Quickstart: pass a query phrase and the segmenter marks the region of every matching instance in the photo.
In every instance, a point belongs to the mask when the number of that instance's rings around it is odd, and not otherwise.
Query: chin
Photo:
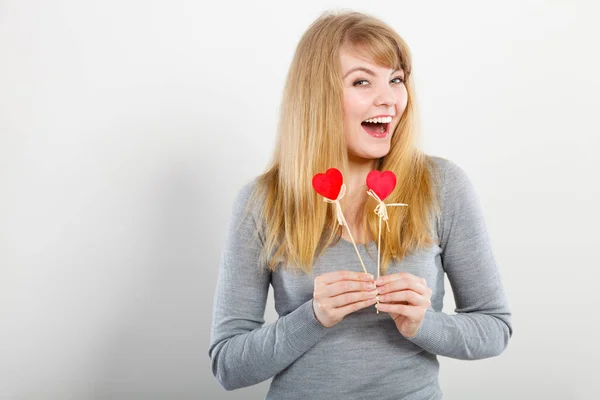
[[[389,143],[388,145],[382,145],[376,146],[367,150],[368,149],[362,149],[362,151],[357,151],[351,152],[353,156],[358,159],[369,160],[374,160],[379,159],[385,156],[389,153],[390,149]]]
[[[376,145],[368,146],[370,147],[366,149],[365,153],[369,155],[371,159],[372,158],[379,158],[383,157],[389,153],[391,146],[391,144],[389,140],[384,143],[380,143]]]

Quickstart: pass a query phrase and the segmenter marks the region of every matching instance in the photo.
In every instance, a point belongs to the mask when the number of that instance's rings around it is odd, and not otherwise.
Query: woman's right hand
[[[317,319],[324,327],[329,328],[342,321],[345,316],[351,313],[367,307],[376,303],[377,290],[374,281],[374,277],[370,274],[361,273],[347,270],[342,270],[323,274],[316,277],[314,281],[313,307],[314,313]]]

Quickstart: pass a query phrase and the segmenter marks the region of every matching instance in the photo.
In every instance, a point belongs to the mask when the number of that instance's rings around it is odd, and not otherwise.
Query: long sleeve
[[[450,315],[430,309],[426,313],[420,329],[414,337],[407,339],[433,354],[459,359],[474,360],[496,356],[504,351],[513,332],[511,315],[492,248],[481,205],[472,183],[464,171],[453,162],[446,160],[447,166],[444,174],[441,204],[442,214],[440,225],[441,256],[443,267],[447,275],[453,291],[456,305],[456,315]]]
[[[244,210],[256,181],[245,185],[238,193],[234,202],[232,216],[230,220],[225,245],[220,262],[218,278],[214,301],[209,357],[211,358],[213,374],[225,389],[231,390],[256,384],[272,377],[287,367],[313,346],[327,333],[327,329],[320,324],[314,314],[311,299],[290,313],[281,317],[274,323],[265,325],[264,314],[270,281],[271,273],[265,265],[259,265],[259,258],[263,243],[257,221],[257,214],[253,208],[244,218]]]

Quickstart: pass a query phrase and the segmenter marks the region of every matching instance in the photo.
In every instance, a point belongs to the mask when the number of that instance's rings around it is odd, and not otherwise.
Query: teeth
[[[377,118],[374,118],[365,120],[364,122],[371,123],[389,123],[392,121],[392,117],[381,117]]]

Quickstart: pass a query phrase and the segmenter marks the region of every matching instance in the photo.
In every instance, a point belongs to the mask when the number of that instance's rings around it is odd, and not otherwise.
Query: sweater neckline
[[[371,247],[375,246],[376,249],[377,245],[377,244],[375,240],[371,240],[371,241],[364,243],[356,243],[356,246],[360,248],[361,247]],[[339,238],[339,243],[340,241],[343,245],[348,246],[354,247],[353,243],[351,241],[347,240],[341,236]],[[328,228],[326,228],[326,238],[331,232],[332,231]]]
[[[370,241],[365,243],[356,243],[356,246],[359,250],[369,248],[377,248],[377,243],[374,239]],[[354,248],[354,244],[350,241],[340,236],[339,239],[338,243],[341,243],[342,246]]]
[[[375,241],[373,240],[370,241],[365,243],[356,243],[356,246],[359,247],[359,246],[366,247],[370,247],[374,245],[375,245]],[[340,242],[342,242],[347,245],[354,247],[354,244],[350,241],[349,241],[344,238],[340,236]]]

